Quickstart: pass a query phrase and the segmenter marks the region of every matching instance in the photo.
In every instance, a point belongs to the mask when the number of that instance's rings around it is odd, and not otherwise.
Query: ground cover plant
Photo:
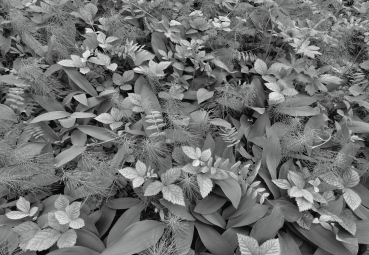
[[[365,254],[369,241],[369,135],[369,4],[361,0],[151,0],[0,0],[0,7],[0,231],[0,254],[9,255],[15,254],[188,255],[330,255],[348,255]]]

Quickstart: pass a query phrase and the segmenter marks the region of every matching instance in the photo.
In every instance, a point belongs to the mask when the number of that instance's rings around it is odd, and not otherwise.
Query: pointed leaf
[[[142,209],[143,209],[141,205],[137,205],[125,211],[123,214],[114,225],[113,227],[110,231],[107,240],[107,246],[109,246],[114,243],[119,239],[120,239],[122,235],[127,228],[129,226],[134,223],[139,222]]]
[[[202,242],[207,249],[214,255],[232,255],[234,254],[232,249],[229,243],[216,231],[211,227],[202,223],[196,221],[195,226],[198,232]]]
[[[159,181],[155,181],[155,182],[149,184],[146,189],[144,195],[147,196],[152,196],[157,194],[161,191],[164,186],[164,184],[163,183]]]
[[[100,255],[117,255],[115,254],[124,255],[132,255],[140,252],[156,244],[164,232],[165,224],[157,221],[149,220],[138,222],[132,224],[122,233],[120,238],[115,242],[106,248]]]
[[[214,93],[214,91],[208,91],[208,90],[204,88],[200,88],[197,92],[197,96],[198,104],[200,104],[205,101],[213,97]]]
[[[346,188],[345,191],[344,195],[343,193],[343,198],[344,198],[347,204],[353,211],[357,209],[360,205],[361,203],[361,199],[359,195],[354,191],[352,189]]]
[[[241,188],[239,184],[236,180],[232,179],[224,179],[226,180],[222,180],[216,181],[216,184],[219,185],[225,194],[229,199],[232,203],[233,206],[237,209],[238,206],[240,202],[242,193],[241,190]]]

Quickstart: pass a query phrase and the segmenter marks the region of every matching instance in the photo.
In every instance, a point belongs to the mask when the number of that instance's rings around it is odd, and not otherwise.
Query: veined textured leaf
[[[263,60],[259,59],[257,59],[254,64],[254,68],[255,70],[258,74],[263,75],[267,74],[268,69],[266,64]]]
[[[285,101],[285,99],[284,95],[279,92],[271,92],[269,95],[269,100],[271,104],[277,104],[281,103]]]
[[[171,185],[165,186],[162,188],[163,198],[173,203],[174,204],[182,205],[185,206],[184,198],[182,189],[178,186],[173,184],[169,184]]]
[[[299,208],[299,210],[300,212],[308,210],[312,208],[313,204],[304,198],[303,197],[299,197],[297,198],[296,199],[297,204]]]
[[[164,186],[164,184],[163,183],[159,181],[154,181],[156,182],[151,183],[146,187],[144,195],[147,196],[152,196],[157,194],[161,191]]]
[[[56,199],[54,203],[54,207],[58,210],[65,210],[65,208],[69,205],[70,201],[64,196],[63,195],[59,195],[57,199]]]
[[[272,239],[265,242],[260,246],[259,245],[257,241],[253,238],[252,237],[240,234],[237,234],[241,255],[280,255],[281,250],[280,248],[280,244],[278,239]]]
[[[131,180],[135,178],[139,177],[138,173],[135,168],[129,167],[128,167],[118,170],[119,172],[120,173],[126,178]]]
[[[350,234],[355,235],[357,230],[356,220],[355,216],[352,211],[348,209],[344,209],[340,215],[339,216],[342,221],[338,223],[342,226],[342,227],[350,233]]]
[[[48,229],[41,230],[36,233],[34,237],[30,240],[27,246],[27,249],[33,251],[41,251],[49,249],[56,241],[60,238],[61,234],[59,231],[52,229],[48,228]]]
[[[209,176],[201,174],[198,174],[197,177],[197,181],[199,186],[200,192],[203,198],[205,198],[211,191],[213,187],[213,183]]]
[[[57,246],[60,248],[62,248],[71,247],[75,245],[77,239],[77,235],[75,230],[73,229],[69,229],[69,230],[65,232],[62,234],[57,242]]]
[[[343,182],[343,186],[346,188],[351,188],[356,186],[360,181],[360,177],[358,173],[354,170],[351,168],[346,170],[345,170],[342,176]]]
[[[291,187],[291,185],[287,180],[283,179],[275,179],[277,180],[272,180],[273,183],[277,186],[282,189],[290,189]]]
[[[26,212],[28,213],[30,209],[30,202],[25,199],[25,198],[21,196],[17,201],[16,204],[17,209],[21,211]]]
[[[359,195],[354,191],[352,189],[346,188],[344,193],[343,196],[343,197],[348,205],[353,211],[357,209],[359,207],[361,203],[361,199]]]
[[[115,119],[108,113],[103,113],[101,114],[94,119],[100,122],[106,124],[111,124],[115,122]]]
[[[6,216],[10,219],[15,220],[22,219],[29,216],[29,213],[27,213],[19,211],[11,211],[7,213],[6,212]]]

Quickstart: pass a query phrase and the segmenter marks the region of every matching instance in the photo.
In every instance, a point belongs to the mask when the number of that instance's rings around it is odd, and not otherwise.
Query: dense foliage
[[[366,180],[369,173],[369,18],[369,3],[361,0],[99,0],[0,0],[1,33],[0,38],[0,254],[34,254],[207,255],[350,255],[363,254],[369,241],[369,184]]]

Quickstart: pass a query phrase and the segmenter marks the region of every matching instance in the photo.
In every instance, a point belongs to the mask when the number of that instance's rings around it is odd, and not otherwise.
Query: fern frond
[[[220,133],[220,135],[226,143],[228,143],[227,147],[232,147],[238,144],[240,141],[239,135],[237,129],[234,127],[233,127],[229,129],[221,129],[223,133]]]
[[[162,114],[158,111],[151,111],[151,113],[145,116],[145,121],[151,125],[146,128],[148,130],[155,130],[157,131],[149,136],[150,137],[157,137],[161,135],[164,135],[162,131],[161,133],[161,128],[162,128],[166,126],[166,123],[164,123]]]

